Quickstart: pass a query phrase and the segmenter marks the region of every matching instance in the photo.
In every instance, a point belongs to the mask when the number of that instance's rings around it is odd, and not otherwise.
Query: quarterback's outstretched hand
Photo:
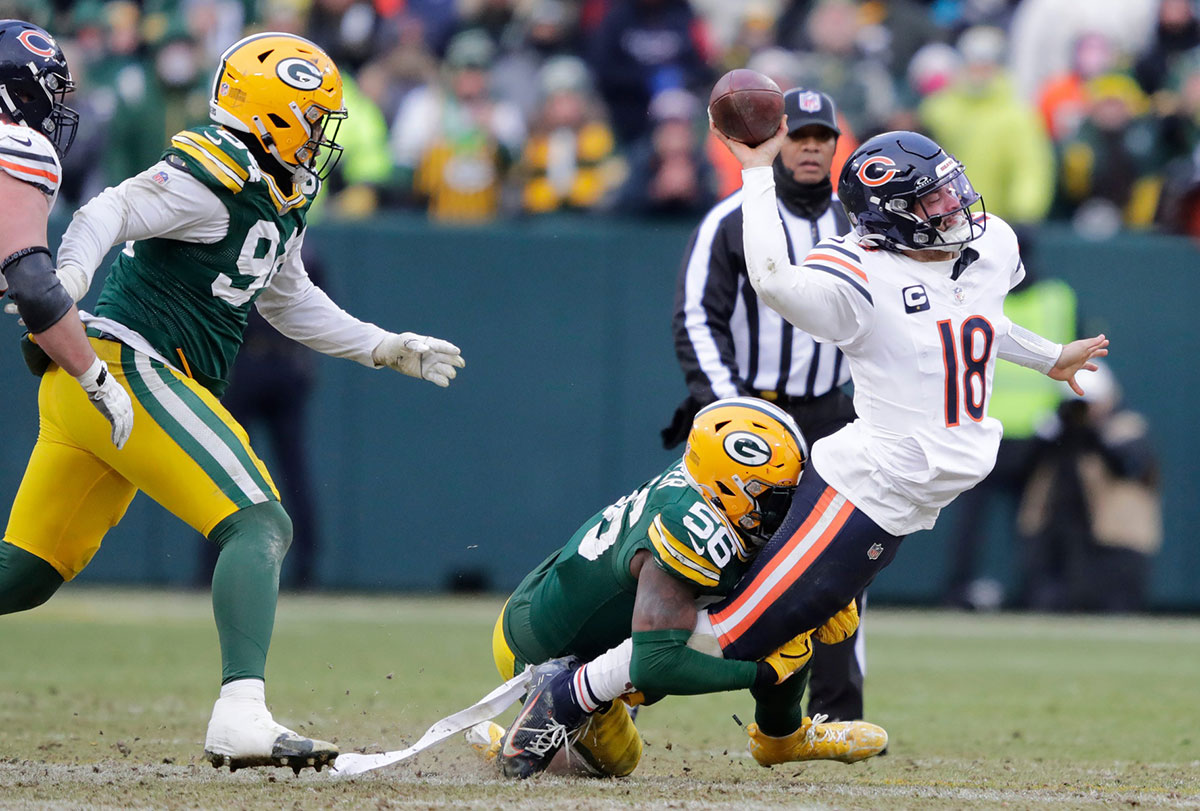
[[[1067,382],[1075,393],[1081,397],[1085,394],[1075,378],[1076,373],[1081,370],[1096,371],[1098,367],[1090,361],[1094,358],[1107,356],[1109,340],[1101,334],[1095,337],[1077,340],[1065,345],[1055,365],[1047,374],[1053,379]]]
[[[749,146],[743,143],[730,138],[723,133],[710,121],[710,130],[730,151],[739,161],[744,169],[771,165],[781,149],[788,133],[787,124],[787,117],[785,114],[776,133],[768,140],[754,147]]]
[[[429,381],[441,387],[447,387],[456,376],[456,369],[465,367],[465,362],[457,346],[445,340],[406,332],[398,334],[390,334],[381,341],[373,351],[372,358],[377,365],[386,366],[407,375]]]
[[[134,419],[133,407],[129,395],[113,376],[109,372],[105,362],[97,358],[87,370],[76,378],[92,403],[112,426],[111,438],[114,445],[119,449],[123,448],[131,433]]]

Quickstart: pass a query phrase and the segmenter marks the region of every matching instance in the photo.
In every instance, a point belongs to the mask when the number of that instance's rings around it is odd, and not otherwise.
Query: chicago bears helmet
[[[43,29],[33,24],[17,20],[0,20],[0,114],[17,124],[23,124],[40,133],[53,143],[60,156],[65,155],[76,137],[79,115],[64,103],[65,96],[75,88],[63,51],[54,39]]]
[[[291,34],[269,32],[249,36],[230,46],[223,54],[214,78],[210,103],[210,117],[216,123],[252,135],[266,151],[293,173],[302,168],[321,179],[326,177],[340,158],[342,147],[336,143],[337,130],[347,114],[343,102],[342,78],[335,64],[321,48],[308,40]]]
[[[808,457],[808,446],[793,418],[778,407],[766,401],[748,397],[737,397],[719,400],[701,409],[695,417],[685,448],[683,469],[689,481],[711,505],[726,515],[746,536],[759,543],[767,542],[783,520]]]
[[[878,135],[861,144],[844,164],[839,180],[838,195],[861,242],[866,245],[892,250],[955,249],[981,236],[986,228],[986,216],[973,216],[972,207],[978,203],[982,213],[987,214],[981,195],[974,190],[961,163],[929,138],[914,132],[894,131]]]

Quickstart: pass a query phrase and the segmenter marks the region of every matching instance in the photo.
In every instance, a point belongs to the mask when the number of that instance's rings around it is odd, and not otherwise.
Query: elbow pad
[[[6,258],[0,266],[0,271],[9,283],[8,295],[15,301],[20,315],[30,332],[36,335],[53,326],[70,310],[74,302],[58,280],[48,247],[37,246],[21,250]]]

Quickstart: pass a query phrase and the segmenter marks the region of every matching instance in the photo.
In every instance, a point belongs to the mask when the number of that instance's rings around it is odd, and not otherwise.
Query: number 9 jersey
[[[587,661],[628,639],[638,581],[629,571],[634,554],[644,549],[650,553],[654,564],[693,587],[701,598],[727,595],[752,562],[756,549],[748,545],[725,516],[708,504],[698,491],[689,484],[680,460],[660,475],[590,518],[561,549],[550,556],[521,582],[507,604],[502,617],[504,637],[518,660],[528,663],[542,662],[569,652]]]

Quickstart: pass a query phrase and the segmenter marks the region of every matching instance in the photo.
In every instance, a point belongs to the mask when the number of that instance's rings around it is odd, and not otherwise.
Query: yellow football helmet
[[[697,413],[687,440],[683,468],[690,481],[711,505],[723,512],[744,534],[754,540],[765,543],[778,528],[786,514],[797,484],[808,459],[808,446],[793,418],[777,406],[756,398],[736,397],[719,400],[703,408]]]
[[[290,34],[268,32],[243,38],[224,52],[214,78],[210,106],[210,117],[218,124],[255,136],[264,149],[293,173],[302,167],[323,180],[340,158],[342,149],[336,142],[337,130],[345,116],[342,80],[335,64],[321,48],[304,38]],[[319,167],[316,163],[318,156],[324,156]]]

